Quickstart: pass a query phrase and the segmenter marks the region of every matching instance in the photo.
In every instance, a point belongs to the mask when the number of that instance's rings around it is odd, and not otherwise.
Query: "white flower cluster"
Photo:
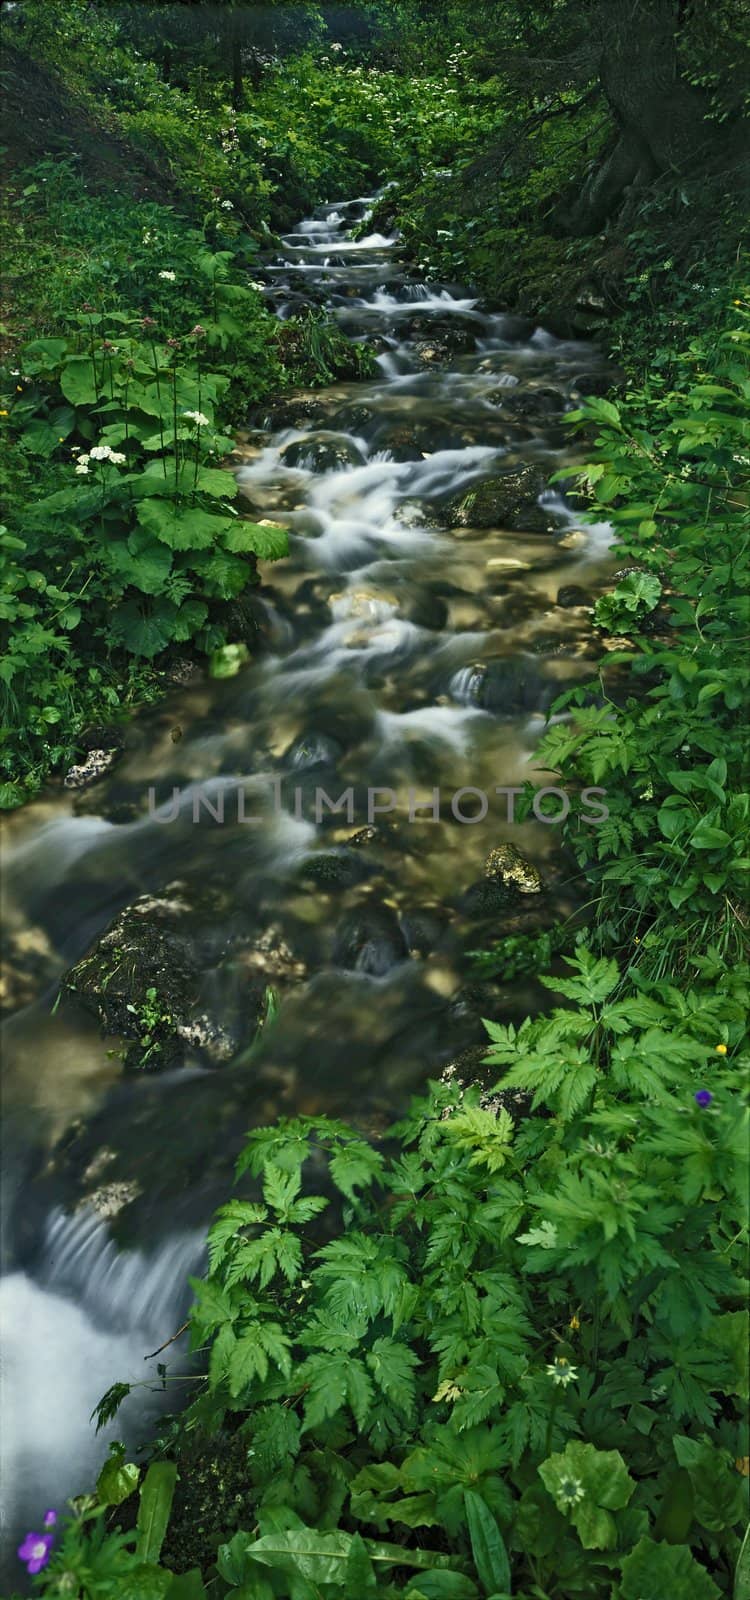
[[[88,475],[90,470],[89,461],[102,462],[107,461],[116,466],[121,466],[126,464],[127,459],[124,453],[115,451],[106,445],[92,447],[89,453],[80,454],[75,467],[76,475]]]
[[[176,279],[176,273],[172,270],[161,270],[158,274],[159,279],[174,282]]]
[[[198,426],[206,427],[211,426],[210,419],[200,411],[184,411],[182,414],[183,417],[193,422]]]
[[[234,210],[233,203],[229,200],[224,198],[220,203],[222,209],[230,210]]]

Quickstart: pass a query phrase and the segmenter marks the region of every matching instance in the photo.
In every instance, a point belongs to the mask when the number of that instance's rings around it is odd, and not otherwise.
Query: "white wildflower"
[[[79,461],[75,468],[76,475],[89,475],[89,467],[84,461]]]
[[[171,282],[176,281],[176,273],[170,269],[159,271],[158,275],[159,279]]]
[[[90,452],[90,458],[96,461],[104,461],[110,459],[112,454],[111,447],[107,445],[100,445],[92,448]]]
[[[183,411],[182,416],[193,422],[200,427],[205,427],[210,426],[210,419],[201,412],[197,411]]]
[[[572,1476],[567,1476],[561,1479],[555,1496],[556,1502],[560,1510],[564,1510],[578,1504],[584,1497],[584,1490],[582,1481]]]
[[[228,210],[234,210],[233,204],[230,200],[226,199],[220,202],[222,208]]]
[[[546,1370],[548,1376],[552,1377],[555,1384],[565,1387],[571,1382],[576,1380],[578,1376],[577,1369],[568,1362],[566,1358],[558,1357],[553,1364],[548,1364]]]
[[[119,466],[126,464],[127,459],[124,453],[112,451],[109,457],[111,464]]]

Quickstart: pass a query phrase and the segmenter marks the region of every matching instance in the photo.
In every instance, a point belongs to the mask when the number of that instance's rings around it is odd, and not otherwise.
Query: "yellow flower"
[[[569,1328],[573,1331],[578,1331],[580,1328],[580,1322],[576,1314],[574,1314],[569,1323]]]
[[[7,416],[10,414],[9,413],[7,409],[0,409],[0,416]]]
[[[16,391],[17,393],[21,393],[23,392],[23,388],[20,384],[16,386]]]
[[[718,1043],[715,1048],[717,1054],[723,1055],[727,1055],[727,1045],[724,1043]]]
[[[740,299],[735,299],[732,303],[736,306],[741,306],[742,302]]]

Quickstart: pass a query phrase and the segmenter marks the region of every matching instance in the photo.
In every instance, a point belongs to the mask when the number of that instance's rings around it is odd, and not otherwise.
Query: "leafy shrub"
[[[743,1249],[748,1121],[735,1091],[749,971],[729,972],[711,952],[684,996],[665,983],[623,994],[616,964],[582,951],[568,962],[570,977],[546,980],[566,1004],[517,1030],[488,1023],[492,1060],[504,1067],[498,1087],[530,1090],[538,1115],[516,1127],[506,1111],[483,1110],[476,1090],[455,1104],[455,1088],[438,1085],[413,1105],[390,1152],[374,1149],[353,1130],[325,1119],[295,1118],[252,1132],[237,1167],[261,1182],[262,1199],[233,1199],[219,1211],[209,1235],[210,1273],[194,1284],[193,1334],[209,1368],[200,1393],[178,1425],[178,1438],[227,1431],[244,1444],[251,1521],[205,1561],[212,1592],[302,1597],[362,1594],[471,1600],[483,1594],[618,1596],[619,1600],[728,1594],[746,1496],[741,1466],[747,1451]],[[50,1564],[44,1592],[57,1595],[63,1565],[81,1587],[85,1544]],[[334,1236],[322,1245],[316,1217],[344,1205]]]
[[[656,372],[642,389],[629,391],[620,403],[590,398],[570,420],[595,429],[596,459],[582,469],[581,480],[595,506],[615,524],[618,551],[644,568],[597,603],[596,621],[631,633],[659,593],[658,573],[668,572],[670,591],[661,598],[669,631],[660,637],[639,636],[634,652],[608,658],[629,668],[636,681],[615,715],[599,683],[574,689],[556,704],[573,710],[573,724],[551,727],[540,746],[540,759],[576,782],[605,785],[609,818],[596,832],[596,864],[589,831],[570,830],[571,844],[599,886],[599,937],[632,950],[637,939],[639,963],[675,972],[688,955],[714,942],[725,955],[742,950],[746,920],[744,905],[750,860],[746,852],[750,799],[743,789],[744,739],[738,715],[750,686],[747,657],[749,513],[745,491],[750,433],[750,334],[743,299],[735,294],[727,327],[715,338],[697,337],[675,361],[673,386]],[[674,911],[684,911],[676,936]]]
[[[24,349],[22,378],[5,410],[19,453],[59,462],[64,486],[24,507],[22,537],[7,531],[3,534],[5,656],[0,668],[6,743],[10,744],[11,776],[64,714],[59,699],[71,667],[85,676],[100,653],[119,649],[150,661],[171,644],[193,641],[207,652],[225,643],[224,630],[210,620],[210,603],[235,598],[254,577],[256,558],[275,560],[286,553],[286,534],[279,527],[249,522],[237,509],[235,476],[217,463],[233,442],[217,425],[217,412],[230,380],[206,365],[205,345],[220,344],[233,320],[214,272],[212,318],[182,340],[157,341],[152,319],[111,312],[108,324],[93,310],[79,314],[76,335],[35,340]],[[20,795],[12,781],[3,798],[12,805]]]

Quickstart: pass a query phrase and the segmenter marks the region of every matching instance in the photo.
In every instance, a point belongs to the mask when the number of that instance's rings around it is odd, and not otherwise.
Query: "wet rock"
[[[540,873],[533,863],[513,843],[505,843],[496,847],[489,853],[485,865],[485,876],[492,882],[506,886],[511,885],[523,894],[540,893],[543,888],[543,881]]]
[[[551,531],[555,525],[552,515],[535,503],[546,486],[546,477],[540,469],[532,465],[527,465],[493,477],[474,487],[465,494],[449,503],[448,512],[451,525],[476,528],[507,527],[520,531]]]
[[[530,388],[520,385],[512,388],[503,386],[486,396],[491,403],[511,412],[515,416],[532,419],[546,419],[561,414],[565,408],[565,396],[558,390],[547,388]]]
[[[372,868],[359,852],[343,849],[320,852],[304,862],[299,870],[299,876],[305,881],[309,881],[325,893],[349,887],[361,882],[370,875]]]
[[[521,891],[514,883],[484,878],[472,883],[459,902],[459,908],[469,918],[480,918],[498,915],[519,905]]]
[[[533,1096],[521,1090],[497,1088],[497,1079],[502,1069],[487,1062],[486,1058],[490,1045],[488,1040],[486,1044],[468,1048],[446,1065],[441,1074],[441,1082],[456,1088],[456,1108],[461,1109],[466,1089],[476,1087],[482,1090],[479,1102],[481,1108],[496,1113],[503,1108],[517,1121],[530,1114]],[[446,1108],[443,1117],[451,1116],[451,1108]]]
[[[365,459],[361,451],[351,439],[332,436],[320,437],[310,436],[290,443],[281,451],[281,459],[285,467],[299,467],[321,474],[363,464]]]
[[[441,359],[448,359],[474,349],[477,337],[475,324],[462,322],[458,316],[441,317],[427,312],[416,312],[405,324],[401,323],[399,331],[415,341],[417,351],[423,351],[430,347],[441,352]]]
[[[619,368],[608,368],[601,371],[591,371],[578,373],[572,380],[572,387],[582,396],[594,396],[605,397],[610,394],[613,388],[623,381],[623,374]]]
[[[205,676],[205,668],[199,663],[187,657],[177,656],[169,663],[166,669],[167,681],[179,687],[188,687],[200,682]]]
[[[98,1019],[103,1032],[126,1040],[125,1069],[152,1072],[182,1065],[188,1051],[212,1067],[227,1063],[251,1039],[266,1013],[268,987],[283,986],[304,976],[305,971],[274,925],[258,933],[239,930],[224,894],[212,889],[190,895],[183,883],[173,883],[159,896],[146,894],[122,910],[85,955],[64,976],[60,988],[64,997],[74,998]]]
[[[222,628],[229,643],[245,643],[250,650],[261,648],[268,644],[272,629],[272,622],[264,602],[255,590],[245,591],[234,599],[216,604],[212,608],[212,621]]]
[[[86,788],[111,770],[121,752],[120,747],[107,749],[91,749],[83,762],[72,766],[66,773],[63,782],[65,788],[72,789]]]
[[[521,656],[495,659],[486,664],[477,664],[474,695],[477,706],[501,717],[515,717],[522,714],[546,711],[559,690],[559,686],[547,677],[540,662],[531,657]]]
[[[335,965],[375,976],[384,976],[393,966],[407,958],[408,949],[395,912],[387,906],[370,905],[355,909],[345,917],[337,931],[333,957]]]
[[[437,529],[443,526],[442,520],[434,505],[427,501],[414,499],[405,499],[397,508],[394,514],[394,518],[398,523],[406,528],[428,528]]]
[[[104,1033],[119,1035],[130,1042],[126,1057],[126,1067],[154,1070],[182,1063],[185,1043],[178,1030],[191,1024],[201,973],[200,950],[189,926],[190,907],[179,886],[162,898],[146,895],[121,911],[88,953],[65,974],[60,988],[63,995],[74,995],[98,1020]]]
[[[285,399],[281,399],[265,410],[262,417],[262,426],[275,432],[290,429],[301,430],[324,426],[330,414],[331,404],[320,399],[292,396]]]
[[[321,768],[334,767],[341,758],[344,752],[343,745],[336,739],[323,733],[312,732],[298,736],[288,748],[283,757],[284,765],[298,771],[303,771]]]
[[[440,945],[450,915],[440,904],[405,912],[401,919],[401,927],[409,952],[415,955],[428,955]]]
[[[565,609],[591,605],[591,600],[587,591],[579,585],[571,584],[565,585],[558,589],[556,600],[557,605]]]

